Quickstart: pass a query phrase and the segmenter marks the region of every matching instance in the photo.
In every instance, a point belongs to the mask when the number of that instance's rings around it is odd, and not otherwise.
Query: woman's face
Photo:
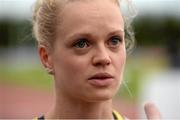
[[[50,56],[51,58],[54,71],[54,76],[57,90],[62,95],[80,100],[92,102],[93,101],[99,101],[111,99],[118,89],[121,82],[122,82],[122,78],[126,56],[125,44],[124,35],[124,24],[122,16],[118,7],[116,4],[109,0],[94,0],[92,1],[75,1],[67,4],[63,9],[61,16],[62,21],[57,27],[57,34],[56,39],[53,50]]]

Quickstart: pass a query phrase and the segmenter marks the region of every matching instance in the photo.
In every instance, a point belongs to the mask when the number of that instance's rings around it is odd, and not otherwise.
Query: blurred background
[[[138,14],[134,20],[133,25],[136,36],[136,46],[132,53],[128,56],[125,73],[124,82],[114,100],[114,107],[120,112],[130,118],[145,118],[143,110],[143,104],[147,101],[153,101],[159,108],[162,113],[163,118],[168,119],[180,119],[180,42],[180,0],[133,0],[133,3],[138,11]],[[53,101],[53,80],[42,67],[37,54],[37,45],[32,35],[32,29],[31,16],[32,6],[35,0],[0,0],[0,119],[11,118],[31,118],[42,115],[42,114],[47,112]]]

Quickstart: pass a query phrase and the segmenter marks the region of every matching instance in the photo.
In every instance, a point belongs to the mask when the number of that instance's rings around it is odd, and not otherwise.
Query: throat
[[[88,103],[78,103],[74,104],[68,103],[60,104],[60,101],[57,105],[56,103],[55,107],[45,117],[49,119],[113,119],[112,106],[112,101],[110,100],[107,101],[95,103],[92,102]]]

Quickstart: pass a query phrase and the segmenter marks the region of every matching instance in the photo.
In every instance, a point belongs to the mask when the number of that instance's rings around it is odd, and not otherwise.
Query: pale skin
[[[63,9],[63,10],[59,16],[63,16],[61,23],[57,28],[56,40],[54,40],[53,46],[50,48],[43,44],[39,44],[39,53],[42,63],[49,73],[53,75],[55,83],[55,87],[56,97],[55,103],[53,107],[45,116],[45,118],[53,119],[57,118],[70,119],[80,119],[86,118],[93,119],[113,119],[112,112],[112,99],[121,84],[123,78],[123,74],[126,57],[126,53],[124,35],[124,22],[119,8],[116,4],[109,0],[104,0],[103,2],[100,0],[95,0],[91,1],[87,1],[85,2],[79,1],[68,3]],[[149,119],[155,118],[160,120],[160,114],[153,105],[146,105],[146,113]],[[107,78],[107,73],[110,77],[103,81],[96,78],[89,79],[96,75],[100,75],[102,77],[104,74]]]

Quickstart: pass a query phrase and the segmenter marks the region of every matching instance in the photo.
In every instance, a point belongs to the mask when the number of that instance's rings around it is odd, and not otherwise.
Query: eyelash
[[[124,41],[122,39],[120,36],[113,36],[109,39],[109,41],[108,41],[108,45],[110,45],[110,47],[116,47],[119,46],[120,43],[122,43]],[[116,41],[112,41],[114,38]],[[115,44],[113,42],[117,42]],[[112,42],[110,43],[110,42]],[[117,43],[118,42],[118,43]]]
[[[111,47],[118,47],[120,43],[124,42],[123,41],[121,37],[119,36],[112,36],[108,41],[108,45]],[[78,39],[77,42],[74,43],[73,46],[74,47],[81,49],[89,47],[89,41],[85,38],[80,38],[82,39]],[[111,41],[115,39],[117,41]],[[117,42],[115,44],[112,42]]]
[[[76,47],[76,48],[81,48],[82,49],[82,48],[89,47],[89,43],[88,40],[85,38],[79,39],[78,41],[73,44],[74,47]],[[82,45],[83,44],[83,47],[77,45]],[[86,44],[84,45],[84,44]],[[84,46],[86,46],[84,47]],[[83,42],[83,43],[82,43]]]

